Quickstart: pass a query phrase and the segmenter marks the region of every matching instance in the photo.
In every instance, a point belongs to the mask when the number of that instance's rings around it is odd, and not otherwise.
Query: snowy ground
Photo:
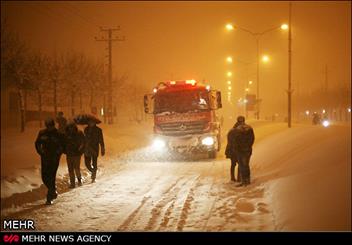
[[[45,191],[43,187],[30,192],[12,195],[15,191],[22,192],[16,187],[21,186],[18,175],[11,174],[11,167],[3,166],[5,160],[2,155],[2,191],[1,218],[34,218],[37,230],[54,231],[248,231],[295,230],[351,230],[351,134],[349,125],[324,128],[316,126],[296,125],[289,130],[284,123],[249,122],[255,128],[256,140],[251,161],[253,182],[249,187],[239,188],[229,181],[229,160],[224,158],[223,149],[215,161],[200,157],[194,160],[182,160],[154,161],[153,154],[147,146],[152,127],[148,123],[124,125],[113,128],[104,128],[109,151],[108,155],[100,160],[100,170],[97,183],[93,184],[86,183],[81,187],[68,191],[65,173],[67,167],[63,164],[58,182],[60,194],[54,206],[43,206]],[[30,171],[33,177],[39,174],[39,167],[34,167],[35,171]],[[34,151],[32,140],[28,152]],[[11,150],[4,149],[2,136],[2,152]],[[8,175],[3,175],[3,168]],[[23,178],[28,177],[23,173]]]

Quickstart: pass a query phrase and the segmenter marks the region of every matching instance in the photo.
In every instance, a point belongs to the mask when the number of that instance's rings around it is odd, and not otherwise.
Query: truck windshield
[[[155,100],[155,106],[154,111],[155,113],[170,112],[183,112],[203,110],[209,110],[209,100],[207,92],[203,91],[180,91],[176,92],[168,93],[156,95]]]

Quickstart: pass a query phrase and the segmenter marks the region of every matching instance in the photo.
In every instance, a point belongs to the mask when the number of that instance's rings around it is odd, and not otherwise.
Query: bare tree
[[[64,69],[63,64],[63,60],[62,56],[57,56],[59,55],[55,52],[53,56],[48,61],[48,72],[49,80],[52,86],[53,96],[53,104],[55,116],[57,114],[58,110],[58,97],[59,83],[63,81],[63,76],[62,74]]]
[[[64,60],[64,71],[63,71],[65,83],[66,91],[70,92],[70,97],[71,115],[74,116],[75,114],[75,99],[77,95],[77,90],[80,97],[80,99],[82,95],[80,91],[84,89],[83,78],[83,73],[85,62],[85,58],[83,54],[79,54],[74,52],[70,52],[65,55]]]
[[[104,87],[103,86],[105,82],[106,78],[106,74],[104,72],[104,64],[101,62],[94,62],[91,60],[89,60],[86,65],[86,71],[84,76],[84,80],[87,88],[88,89],[89,103],[90,111],[94,107],[96,107],[97,101],[95,98],[100,97],[101,94],[103,98],[103,91]]]
[[[48,57],[45,56],[38,52],[39,53],[33,53],[31,56],[29,61],[31,65],[30,64],[30,68],[28,71],[28,76],[30,81],[37,93],[38,99],[38,104],[39,124],[41,128],[42,126],[42,116],[43,94],[44,92],[49,90],[48,84],[47,82],[49,79],[49,74],[48,69],[49,65],[49,61]]]
[[[28,80],[26,76],[27,63],[28,59],[28,49],[24,42],[19,39],[18,35],[12,32],[6,28],[6,23],[2,21],[1,26],[1,80],[2,88],[9,86],[13,86],[17,91],[18,96],[19,100],[20,118],[20,129],[23,133],[25,129],[25,91],[29,85]]]

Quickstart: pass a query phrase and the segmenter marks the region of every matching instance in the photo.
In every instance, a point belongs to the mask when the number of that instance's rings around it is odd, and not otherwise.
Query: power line
[[[69,15],[66,11],[66,13],[61,12],[63,11],[57,11],[57,8],[52,8],[52,7],[47,5],[41,4],[41,6],[51,13],[57,16],[58,18],[67,20],[68,19],[72,19],[72,15]],[[70,22],[68,21],[69,26],[73,26],[75,25],[90,31],[92,30],[86,26],[91,26],[91,24],[90,23],[86,24],[81,24],[76,22],[74,25]],[[76,17],[74,14],[73,17]]]
[[[83,19],[84,19],[89,22],[93,23],[95,25],[99,26],[100,20],[99,20],[93,16],[91,16],[88,18],[87,18],[83,15],[78,13],[82,13],[73,3],[69,2],[68,3],[67,1],[68,5],[70,5],[71,9],[75,10],[77,14],[78,15]],[[64,6],[68,7],[67,5]]]
[[[95,22],[79,14],[78,10],[76,9],[73,10],[73,9],[65,5],[61,6],[66,9],[70,14],[71,12],[73,16],[89,25],[98,26],[100,25]]]

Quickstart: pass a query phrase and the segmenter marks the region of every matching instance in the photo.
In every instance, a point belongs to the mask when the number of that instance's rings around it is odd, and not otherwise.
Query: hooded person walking
[[[91,178],[93,183],[95,182],[97,170],[97,161],[99,154],[99,147],[100,145],[101,155],[104,156],[105,154],[105,148],[102,130],[101,128],[97,127],[95,122],[91,120],[91,121],[88,122],[88,126],[84,129],[85,141],[85,150],[84,154],[85,164],[88,170],[92,173]]]
[[[77,125],[73,122],[70,122],[67,126],[65,132],[66,130],[66,135],[65,139],[66,143],[66,154],[68,169],[70,180],[70,188],[75,188],[75,178],[77,178],[78,183],[78,187],[82,185],[82,181],[80,169],[80,163],[81,157],[84,151],[85,145],[85,140],[84,135],[82,131],[78,129]]]

